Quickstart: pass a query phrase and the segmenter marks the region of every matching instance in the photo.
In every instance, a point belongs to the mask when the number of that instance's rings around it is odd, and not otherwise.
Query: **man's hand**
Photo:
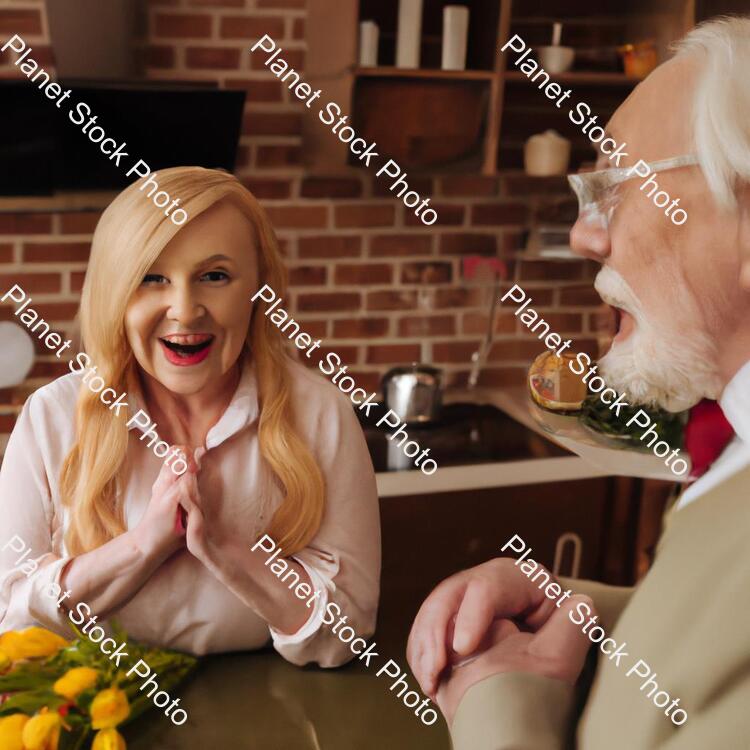
[[[556,609],[555,604],[517,568],[512,558],[498,558],[454,575],[439,584],[422,605],[416,617],[411,631],[407,648],[407,658],[414,674],[426,695],[435,696],[441,673],[451,661],[451,651],[465,657],[475,652],[487,634],[494,620],[511,618],[524,624],[529,630],[536,631]]]
[[[564,602],[559,609],[555,607],[546,621],[536,632],[523,632],[512,620],[502,619],[492,622],[487,635],[488,646],[475,658],[464,665],[450,668],[441,682],[435,698],[449,725],[453,722],[455,712],[463,696],[470,687],[484,679],[500,673],[525,672],[563,681],[571,685],[578,679],[591,643],[587,635],[569,619],[568,614],[580,602],[586,602],[594,611],[590,598],[580,595],[575,595]]]

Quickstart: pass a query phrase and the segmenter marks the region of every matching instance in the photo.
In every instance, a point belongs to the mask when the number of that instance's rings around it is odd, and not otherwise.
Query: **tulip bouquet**
[[[88,637],[77,631],[77,637],[70,642],[44,628],[32,627],[22,631],[11,631],[0,635],[0,750],[125,750],[125,742],[117,727],[145,712],[153,703],[146,693],[139,691],[139,678],[117,668]],[[159,675],[160,688],[171,689],[184,679],[198,663],[194,657],[177,652],[144,647],[130,641],[128,645],[128,654],[149,664]],[[116,636],[124,641],[124,634],[120,631]]]

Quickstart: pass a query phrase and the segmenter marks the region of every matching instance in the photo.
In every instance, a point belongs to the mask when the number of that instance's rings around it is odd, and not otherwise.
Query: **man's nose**
[[[184,285],[173,284],[172,286],[167,315],[169,319],[180,323],[184,325],[188,325],[205,315],[205,309],[192,288],[188,285]]]
[[[570,232],[570,246],[572,251],[577,254],[602,263],[610,255],[611,249],[610,239],[608,230],[604,223],[580,215]]]

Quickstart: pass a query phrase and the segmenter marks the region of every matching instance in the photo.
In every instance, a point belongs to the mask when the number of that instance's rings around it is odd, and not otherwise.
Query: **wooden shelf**
[[[641,81],[637,78],[627,76],[623,73],[615,72],[572,71],[570,72],[555,74],[550,74],[551,80],[561,83],[566,83],[585,85],[629,85],[634,86]],[[510,70],[505,72],[505,80],[513,82],[517,81],[528,80],[528,77],[520,71]]]
[[[411,69],[386,66],[376,67],[358,67],[354,69],[354,75],[362,77],[418,78],[423,79],[450,80],[491,80],[496,74],[489,70],[464,70],[460,71],[433,69]]]

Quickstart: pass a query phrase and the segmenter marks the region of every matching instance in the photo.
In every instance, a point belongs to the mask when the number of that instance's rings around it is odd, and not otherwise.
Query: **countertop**
[[[391,622],[390,635],[379,630],[368,642],[376,640],[379,659],[374,658],[369,668],[356,660],[339,669],[297,668],[272,651],[218,655],[205,658],[188,682],[174,691],[190,716],[184,726],[176,727],[156,709],[124,729],[129,750],[211,750],[222,748],[237,750],[418,750],[449,750],[450,744],[446,725],[441,714],[432,726],[427,727],[389,689],[393,680],[386,675],[376,676],[377,672],[390,658],[406,669],[405,647],[408,624],[402,623],[395,630]],[[411,689],[419,687],[409,673],[406,678]],[[390,621],[381,614],[381,621]]]

